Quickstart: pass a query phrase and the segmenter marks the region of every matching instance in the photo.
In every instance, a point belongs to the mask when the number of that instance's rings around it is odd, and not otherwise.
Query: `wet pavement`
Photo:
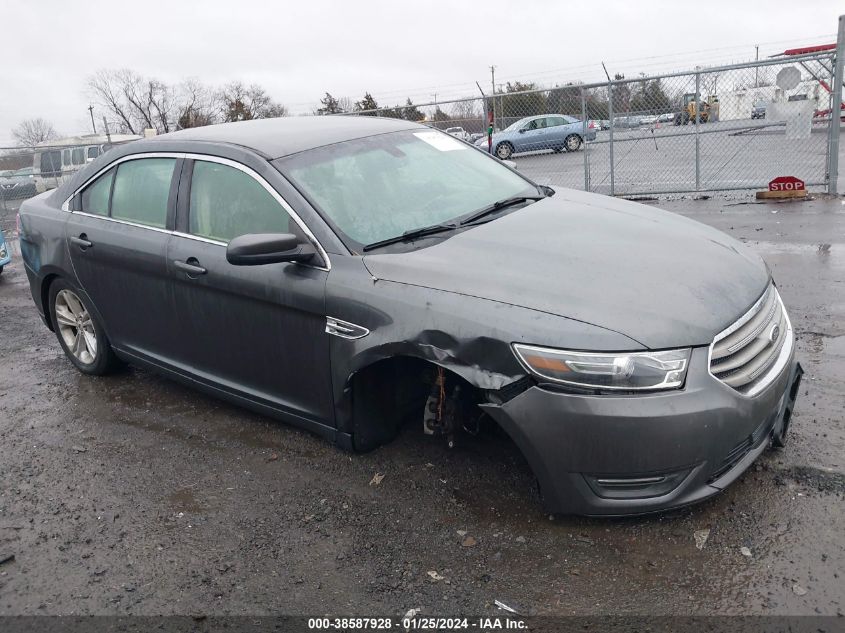
[[[366,455],[350,455],[309,434],[218,401],[141,370],[129,368],[106,378],[88,378],[75,371],[35,312],[19,257],[0,276],[0,555],[0,589],[0,614],[402,614],[414,607],[429,615],[493,614],[495,598],[537,614],[843,614],[845,594],[845,397],[845,202],[838,199],[759,204],[739,194],[728,200],[674,200],[655,203],[724,230],[763,255],[772,269],[796,329],[798,356],[806,371],[787,449],[766,453],[743,477],[718,497],[695,507],[653,517],[607,520],[547,516],[540,506],[531,473],[514,447],[496,434],[474,439],[450,452],[442,440],[421,435],[421,424],[408,425],[395,443]],[[8,213],[0,221],[7,236],[15,223]]]

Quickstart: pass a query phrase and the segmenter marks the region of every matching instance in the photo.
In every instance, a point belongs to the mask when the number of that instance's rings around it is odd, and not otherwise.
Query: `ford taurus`
[[[86,166],[60,187],[25,202],[20,210],[21,248],[34,302],[71,362],[84,374],[102,375],[120,362],[134,363],[245,406],[314,431],[348,450],[368,450],[390,440],[409,416],[450,442],[481,419],[509,434],[537,475],[544,501],[551,512],[614,515],[656,511],[701,501],[733,482],[770,444],[783,445],[802,372],[794,357],[793,328],[767,266],[741,244],[719,232],[674,214],[610,197],[538,185],[494,158],[448,135],[414,123],[366,117],[301,117],[236,123],[186,130],[116,147]]]

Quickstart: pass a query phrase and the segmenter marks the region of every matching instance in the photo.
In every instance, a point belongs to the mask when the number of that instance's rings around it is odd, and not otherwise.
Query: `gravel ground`
[[[306,433],[214,400],[144,371],[130,368],[107,378],[88,378],[75,371],[35,312],[19,257],[0,277],[0,559],[15,558],[0,564],[0,614],[317,614],[400,615],[415,607],[430,615],[495,613],[494,598],[536,614],[839,614],[843,611],[845,556],[845,434],[842,379],[845,362],[845,203],[837,199],[763,205],[736,198],[732,202],[676,200],[657,204],[701,220],[746,241],[769,261],[797,330],[799,358],[806,371],[787,449],[765,454],[739,481],[713,500],[678,512],[645,518],[602,520],[546,516],[539,503],[531,474],[512,444],[491,434],[449,452],[442,441],[421,435],[421,424],[409,425],[395,443],[366,455],[349,455]],[[0,223],[8,236],[14,220],[6,213]]]

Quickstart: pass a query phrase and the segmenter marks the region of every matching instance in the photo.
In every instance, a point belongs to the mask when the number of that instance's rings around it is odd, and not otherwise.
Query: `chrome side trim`
[[[115,223],[134,227],[158,232],[170,235],[174,232],[167,229],[138,223],[122,219],[101,215],[87,213],[80,211],[72,211],[73,214],[102,220]]]
[[[366,336],[371,332],[367,328],[332,317],[327,316],[325,333],[352,340],[360,339]]]
[[[216,240],[178,231],[173,231],[172,235],[179,237],[193,240],[215,245],[223,246],[223,247],[227,246],[227,242]]]

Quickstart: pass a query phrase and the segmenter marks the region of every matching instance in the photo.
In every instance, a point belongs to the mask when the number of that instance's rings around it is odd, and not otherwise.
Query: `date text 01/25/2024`
[[[481,617],[475,618],[457,617],[459,618],[414,616],[395,619],[390,617],[380,618],[347,617],[341,618],[308,618],[308,630],[340,630],[344,631],[361,630],[390,630],[394,628],[407,631],[416,630],[470,630],[485,631],[508,630],[523,630],[527,627],[524,620],[511,617]]]

